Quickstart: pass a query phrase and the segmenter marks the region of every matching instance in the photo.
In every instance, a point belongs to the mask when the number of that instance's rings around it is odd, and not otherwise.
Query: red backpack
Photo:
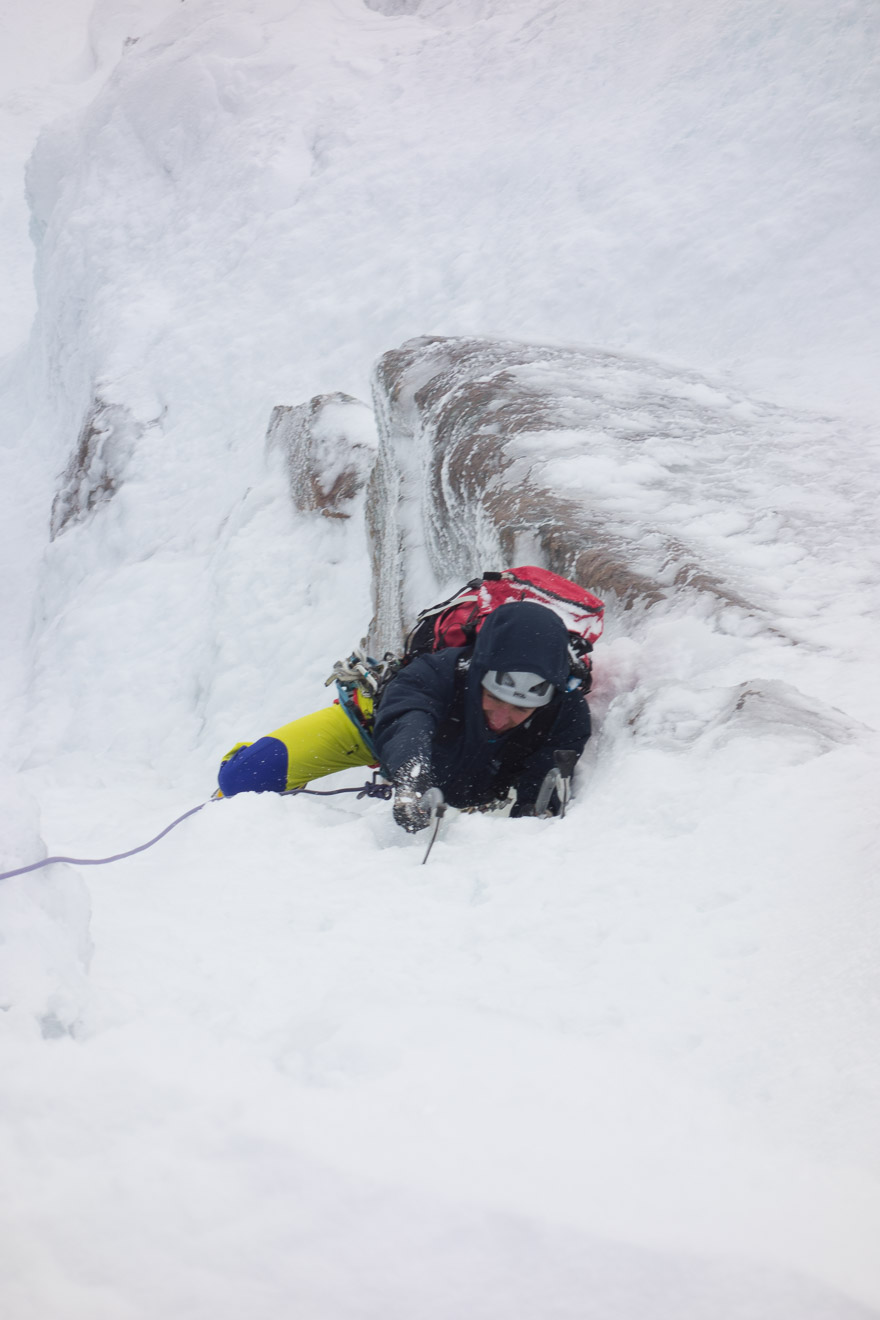
[[[402,665],[419,656],[451,647],[471,646],[487,616],[504,603],[531,601],[552,609],[563,621],[568,631],[573,675],[580,678],[583,690],[588,692],[591,681],[590,653],[603,628],[604,604],[598,597],[570,581],[540,567],[527,566],[496,572],[488,572],[473,580],[447,600],[422,611],[406,640]]]
[[[344,661],[337,661],[325,685],[336,684],[341,704],[364,735],[367,745],[372,748],[372,708],[377,708],[387,684],[414,658],[450,647],[471,646],[486,617],[502,604],[528,600],[552,609],[563,621],[568,631],[571,678],[579,680],[582,693],[589,692],[592,680],[590,653],[603,628],[604,604],[598,597],[565,578],[538,567],[529,566],[488,573],[470,582],[450,598],[422,611],[407,638],[402,656],[388,651],[380,661],[357,649]],[[360,706],[360,692],[372,700],[371,712],[365,715]]]

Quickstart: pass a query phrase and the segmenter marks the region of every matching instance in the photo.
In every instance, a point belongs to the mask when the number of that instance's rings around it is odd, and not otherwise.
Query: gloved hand
[[[423,804],[422,795],[403,792],[397,792],[393,807],[393,815],[395,822],[409,833],[414,833],[429,827],[431,816],[430,807]]]
[[[430,824],[432,803],[422,800],[430,785],[430,778],[426,768],[420,761],[402,768],[395,777],[395,795],[393,807],[394,821],[409,833],[414,833],[425,828]]]

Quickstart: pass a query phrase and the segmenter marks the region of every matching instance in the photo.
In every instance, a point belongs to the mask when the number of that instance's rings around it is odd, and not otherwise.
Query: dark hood
[[[567,629],[561,619],[549,608],[532,602],[524,601],[502,605],[487,617],[476,639],[470,669],[475,684],[479,684],[487,671],[496,670],[533,672],[552,683],[558,691],[565,689],[570,672]]]
[[[376,714],[375,745],[385,773],[392,779],[415,759],[430,767],[430,783],[440,787],[452,807],[476,806],[506,794],[511,784],[522,790],[521,803],[532,804],[547,771],[553,768],[553,748],[581,750],[589,733],[589,712],[579,692],[566,692],[569,669],[567,630],[562,620],[548,608],[529,601],[502,605],[486,619],[468,658],[466,648],[451,648],[413,660],[389,684]],[[530,671],[553,683],[556,691],[551,702],[531,712],[525,721],[504,734],[492,734],[483,715],[481,682],[488,668]]]

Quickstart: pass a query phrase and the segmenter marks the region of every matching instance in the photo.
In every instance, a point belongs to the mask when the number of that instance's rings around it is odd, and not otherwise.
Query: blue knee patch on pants
[[[239,750],[232,758],[221,765],[218,775],[218,784],[225,798],[243,792],[286,791],[288,763],[287,747],[279,740],[271,737],[263,737],[254,743]]]

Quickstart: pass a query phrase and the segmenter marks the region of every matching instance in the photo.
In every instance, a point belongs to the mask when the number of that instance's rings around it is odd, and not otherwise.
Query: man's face
[[[534,713],[534,709],[518,707],[495,697],[483,688],[482,695],[482,708],[487,725],[492,732],[498,734],[505,733],[522,724]]]

